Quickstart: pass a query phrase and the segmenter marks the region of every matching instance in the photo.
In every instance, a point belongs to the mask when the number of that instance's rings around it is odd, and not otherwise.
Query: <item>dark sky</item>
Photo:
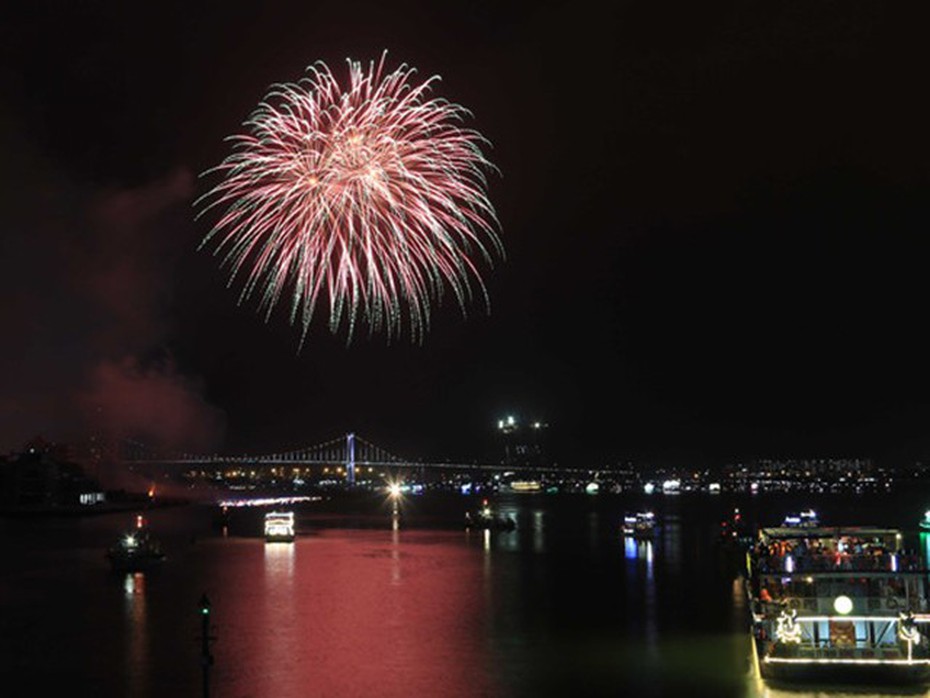
[[[865,456],[894,463],[928,455],[930,406],[926,337],[928,284],[928,13],[900,3],[856,2],[427,2],[190,3],[33,2],[0,11],[0,327],[0,450],[15,449],[35,433],[66,440],[100,427],[180,447],[266,453],[322,442],[351,430],[399,455],[432,459],[489,458],[497,419],[507,413],[547,421],[561,463],[594,465],[629,457],[686,463],[758,456]],[[216,182],[197,177],[229,154],[224,138],[235,133],[271,83],[299,79],[307,65],[322,59],[343,76],[346,57],[373,60],[386,48],[391,68],[402,61],[443,78],[436,92],[471,109],[502,176],[491,178],[490,196],[499,214],[507,259],[484,272],[491,299],[490,315],[474,304],[465,319],[452,302],[436,311],[425,342],[330,335],[320,315],[302,347],[282,308],[266,324],[250,303],[240,307],[214,257],[197,249],[210,223],[194,220],[193,200]]]

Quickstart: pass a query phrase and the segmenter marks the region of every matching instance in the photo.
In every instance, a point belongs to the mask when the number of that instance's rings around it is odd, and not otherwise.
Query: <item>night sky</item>
[[[684,464],[754,457],[859,456],[899,464],[930,453],[927,343],[928,269],[928,12],[889,2],[427,2],[190,3],[32,2],[0,10],[0,327],[0,451],[14,450],[35,434],[66,441],[94,431],[137,436],[167,447],[260,453],[321,443],[351,430],[401,456],[429,459],[493,459],[496,421],[507,413],[547,421],[559,463],[593,466],[626,458]],[[368,62],[387,49],[390,68],[403,62],[442,79],[435,92],[469,108],[501,174],[490,179],[490,195],[500,219],[507,260],[482,269],[491,299],[490,314],[474,303],[465,319],[453,301],[438,309],[423,344],[360,334],[349,345],[317,316],[303,348],[282,307],[266,324],[253,303],[237,306],[238,294],[209,250],[197,251],[211,221],[194,219],[193,201],[217,181],[198,177],[228,154],[227,143],[272,83],[298,80],[308,65],[322,59],[341,77],[348,57]]]

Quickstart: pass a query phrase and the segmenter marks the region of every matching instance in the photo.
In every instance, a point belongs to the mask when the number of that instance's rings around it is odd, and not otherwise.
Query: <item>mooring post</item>
[[[209,670],[212,665],[214,660],[209,647],[210,642],[213,638],[210,635],[210,624],[211,604],[205,592],[200,599],[199,606],[202,627],[201,630],[202,634],[201,655],[203,698],[209,698]]]

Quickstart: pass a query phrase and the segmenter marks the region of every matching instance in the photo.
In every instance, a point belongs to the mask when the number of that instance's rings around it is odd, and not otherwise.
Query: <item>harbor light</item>
[[[853,610],[853,602],[847,595],[840,595],[835,598],[834,603],[834,610],[841,615],[847,615]]]

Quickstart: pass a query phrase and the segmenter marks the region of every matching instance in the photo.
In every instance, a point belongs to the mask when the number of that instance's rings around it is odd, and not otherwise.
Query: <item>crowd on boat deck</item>
[[[920,559],[915,551],[905,550],[896,553],[879,540],[848,536],[838,539],[809,539],[805,538],[789,539],[775,539],[768,542],[758,541],[753,550],[756,563],[761,571],[780,572],[792,572],[837,569],[862,570],[912,571],[921,569]]]

